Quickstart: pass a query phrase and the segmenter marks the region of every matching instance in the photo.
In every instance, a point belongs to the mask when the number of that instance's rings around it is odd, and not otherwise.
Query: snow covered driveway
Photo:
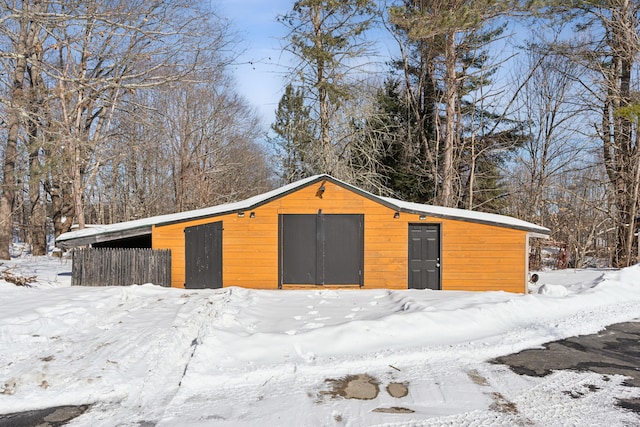
[[[515,375],[505,366],[486,363],[489,359],[573,335],[593,333],[610,324],[640,318],[640,266],[618,271],[570,271],[540,274],[541,294],[517,295],[501,292],[482,293],[422,291],[258,291],[236,288],[190,291],[145,285],[119,288],[73,288],[54,283],[24,289],[0,281],[0,414],[61,405],[92,404],[92,408],[70,424],[76,426],[151,425],[167,426],[254,425],[314,426],[335,425],[637,425],[639,416],[616,407],[616,399],[639,397],[639,389],[623,386],[624,377],[562,371],[540,378]],[[373,394],[364,399],[349,399],[344,378],[364,378]],[[401,384],[407,388],[406,396],[390,392],[389,384]]]

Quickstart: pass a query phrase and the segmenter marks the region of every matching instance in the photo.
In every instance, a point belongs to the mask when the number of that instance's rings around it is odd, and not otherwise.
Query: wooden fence
[[[72,276],[72,286],[121,286],[150,283],[166,287],[171,287],[171,250],[158,250],[135,248],[131,249],[113,248],[86,248],[84,249],[74,249],[73,253]]]

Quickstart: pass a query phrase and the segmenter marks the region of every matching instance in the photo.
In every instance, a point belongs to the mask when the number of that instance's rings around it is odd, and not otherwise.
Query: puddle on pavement
[[[339,396],[348,399],[371,400],[376,398],[379,393],[379,381],[373,377],[366,374],[360,374],[358,375],[350,375],[343,378],[335,379],[326,379],[325,382],[329,384],[332,389],[320,393],[327,394],[335,398]]]
[[[340,397],[347,399],[368,400],[372,400],[377,398],[380,392],[380,381],[376,378],[367,374],[358,374],[336,379],[326,379],[325,383],[329,385],[330,389],[319,392],[320,396],[329,396],[334,399]],[[392,397],[398,399],[406,397],[409,393],[409,384],[405,382],[390,382],[385,388],[386,392]],[[373,409],[372,412],[394,414],[407,414],[414,413],[414,410],[404,407],[396,406],[390,407],[381,407]]]
[[[408,395],[408,385],[405,383],[401,383],[393,382],[388,385],[387,385],[386,389],[389,395],[395,398],[402,398]]]

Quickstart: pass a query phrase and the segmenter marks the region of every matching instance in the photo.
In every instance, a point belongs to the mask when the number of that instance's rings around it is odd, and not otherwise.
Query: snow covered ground
[[[365,290],[258,291],[239,288],[194,291],[163,288],[149,284],[115,288],[69,287],[71,263],[65,259],[22,257],[0,266],[40,280],[31,287],[19,287],[0,280],[0,414],[60,405],[93,404],[90,410],[70,423],[74,426],[254,426],[415,426],[506,425],[510,426],[637,425],[639,416],[616,407],[616,399],[640,397],[640,389],[623,386],[624,377],[560,371],[543,378],[516,375],[504,366],[487,363],[489,359],[573,335],[593,333],[611,324],[640,318],[640,266],[617,271],[590,270],[542,272],[533,294]],[[352,399],[343,379],[366,374],[372,399]],[[568,390],[592,390],[579,399],[572,398]],[[388,388],[390,384],[406,386],[406,395]]]

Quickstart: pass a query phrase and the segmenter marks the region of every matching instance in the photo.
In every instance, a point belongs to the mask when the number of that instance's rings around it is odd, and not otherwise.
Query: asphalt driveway
[[[0,427],[59,427],[64,425],[74,418],[85,412],[89,407],[88,405],[81,405],[79,406],[62,406],[11,414],[0,415]]]
[[[637,321],[615,324],[596,334],[573,337],[563,340],[547,343],[543,349],[532,349],[501,357],[491,361],[494,363],[507,364],[515,373],[541,377],[545,376],[556,370],[589,371],[606,375],[623,375],[628,377],[624,384],[633,387],[640,387],[640,319]],[[640,414],[640,399],[620,400],[619,405]]]

